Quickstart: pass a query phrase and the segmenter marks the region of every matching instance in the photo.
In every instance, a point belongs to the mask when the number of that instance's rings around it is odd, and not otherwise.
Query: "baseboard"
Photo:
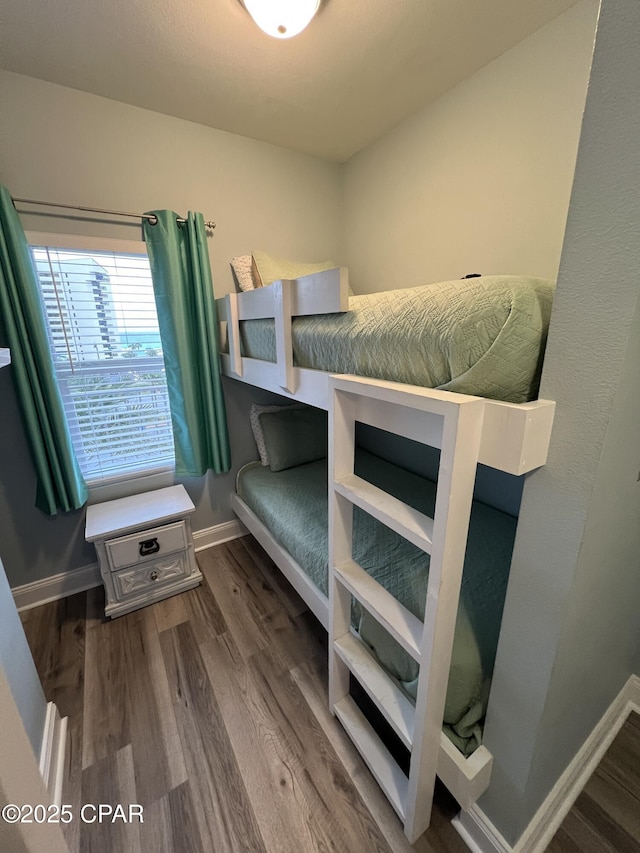
[[[632,675],[589,736],[536,813],[519,840],[512,846],[506,841],[483,811],[477,805],[459,814],[452,822],[455,828],[473,853],[543,853],[573,804],[623,725],[632,710],[640,712],[640,677]]]
[[[39,769],[50,796],[50,803],[58,806],[62,804],[68,718],[61,718],[54,702],[49,702],[47,707],[39,765]]]
[[[506,841],[487,817],[476,805],[470,809],[462,811],[452,819],[451,823],[472,853],[514,853],[514,848]]]
[[[18,611],[23,611],[73,595],[101,585],[102,581],[97,563],[85,566],[13,588],[12,593]],[[195,552],[200,551],[246,535],[248,531],[238,520],[234,520],[193,532]]]
[[[102,581],[97,563],[85,566],[13,588],[12,593],[18,611],[24,611],[101,585]]]
[[[239,520],[235,519],[231,521],[193,532],[193,536],[195,551],[198,552],[234,539],[239,538],[248,534],[247,530]]]

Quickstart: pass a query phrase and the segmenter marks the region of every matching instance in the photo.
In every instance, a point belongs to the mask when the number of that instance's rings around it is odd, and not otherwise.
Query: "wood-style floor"
[[[640,715],[632,712],[581,793],[547,849],[549,853],[640,853]]]
[[[251,536],[199,553],[198,560],[206,580],[199,588],[111,621],[104,621],[102,590],[94,590],[25,612],[23,621],[46,695],[69,720],[70,750],[68,779],[63,801],[72,805],[76,819],[65,828],[71,853],[330,853],[409,853],[464,853],[467,849],[449,823],[456,805],[439,789],[429,831],[410,849],[397,818],[327,705],[326,634]],[[143,804],[144,824],[83,824],[77,818],[82,803]]]

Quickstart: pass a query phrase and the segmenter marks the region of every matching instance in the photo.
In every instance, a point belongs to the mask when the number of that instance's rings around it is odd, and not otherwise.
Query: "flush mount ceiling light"
[[[316,13],[320,5],[320,0],[240,0],[258,26],[267,34],[275,38],[286,39],[297,35],[305,29]]]

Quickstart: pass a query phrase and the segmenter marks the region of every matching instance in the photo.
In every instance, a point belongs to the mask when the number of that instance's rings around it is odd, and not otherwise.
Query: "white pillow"
[[[279,279],[296,279],[314,273],[330,269],[336,266],[332,261],[328,261],[317,263],[304,263],[271,256],[261,251],[253,251],[253,261],[255,265],[254,274],[254,287],[266,286]]]

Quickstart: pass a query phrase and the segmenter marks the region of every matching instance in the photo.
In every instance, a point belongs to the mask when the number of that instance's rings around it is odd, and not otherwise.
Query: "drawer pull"
[[[149,555],[156,553],[160,550],[160,546],[157,538],[153,538],[139,542],[139,555],[143,557]]]
[[[153,570],[150,575],[150,579],[151,581],[155,581],[157,580],[159,575],[157,570]]]

